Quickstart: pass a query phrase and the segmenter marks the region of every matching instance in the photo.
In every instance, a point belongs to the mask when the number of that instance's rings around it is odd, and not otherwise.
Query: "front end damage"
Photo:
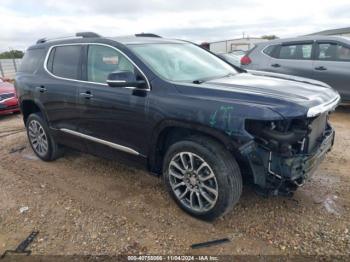
[[[296,119],[272,121],[246,120],[245,127],[247,131],[252,135],[253,140],[240,148],[241,154],[249,164],[253,176],[254,182],[258,189],[265,194],[274,195],[281,194],[286,195],[290,195],[310,177],[328,152],[332,147],[334,140],[334,131],[328,121],[329,114],[326,112],[315,117]]]

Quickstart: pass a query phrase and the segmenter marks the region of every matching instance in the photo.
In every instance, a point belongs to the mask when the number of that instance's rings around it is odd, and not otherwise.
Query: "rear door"
[[[293,75],[298,76],[311,78],[313,73],[312,63],[313,53],[313,41],[307,41],[305,42],[292,42],[284,43],[276,47],[273,57],[271,57],[268,71],[277,73]]]
[[[65,44],[51,47],[45,62],[45,70],[49,75],[36,88],[37,93],[41,98],[40,100],[44,106],[50,127],[55,130],[65,131],[66,130],[77,130],[80,115],[77,109],[77,95],[82,84],[81,78],[82,58],[82,45]],[[60,136],[59,141],[67,145],[81,150],[85,150],[85,147],[81,139],[70,135],[64,132],[59,132],[58,135]]]
[[[313,68],[314,71],[313,78],[324,82],[328,84],[338,91],[341,95],[343,101],[350,101],[350,46],[344,44],[339,42],[333,41],[317,41],[316,46],[316,55]]]
[[[52,127],[56,129],[68,128],[73,130],[77,129],[79,116],[76,105],[78,91],[81,84],[81,67],[82,47],[79,45],[63,45],[61,46],[56,46],[52,47],[46,60],[46,70],[49,76],[46,82],[37,87],[37,91],[42,94],[43,99],[40,99],[44,105],[51,128]]]

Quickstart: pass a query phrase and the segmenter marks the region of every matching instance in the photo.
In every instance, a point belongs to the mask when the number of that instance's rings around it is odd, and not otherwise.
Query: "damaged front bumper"
[[[307,154],[297,154],[291,157],[282,157],[279,153],[271,151],[269,148],[264,147],[253,141],[249,144],[241,148],[241,153],[245,158],[249,164],[254,180],[254,184],[267,193],[272,194],[287,194],[291,193],[304,184],[305,181],[312,175],[323,160],[327,152],[331,150],[334,142],[335,133],[332,127],[328,125],[322,137],[313,151]]]

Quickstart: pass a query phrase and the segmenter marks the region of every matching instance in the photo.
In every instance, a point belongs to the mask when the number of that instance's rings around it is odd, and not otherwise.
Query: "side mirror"
[[[128,87],[143,88],[147,88],[146,82],[143,80],[137,80],[136,76],[133,72],[129,71],[114,71],[108,75],[107,81],[106,81],[109,86],[112,87]]]

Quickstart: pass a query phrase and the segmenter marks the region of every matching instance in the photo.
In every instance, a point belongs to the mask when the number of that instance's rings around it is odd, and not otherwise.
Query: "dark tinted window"
[[[53,55],[51,52],[48,63],[49,62],[53,61],[51,66],[50,63],[47,64],[48,69],[56,76],[71,79],[79,79],[79,70],[80,72],[79,62],[81,54],[81,46],[71,45],[73,46],[62,46],[56,47],[51,50],[55,53]]]
[[[275,49],[276,45],[271,45],[267,47],[263,50],[263,54],[264,53],[269,56],[273,57],[274,56],[273,53]]]
[[[350,61],[350,48],[344,46],[339,44],[333,43],[319,43],[318,46],[318,50],[316,55],[317,59],[321,60],[334,61]]]
[[[41,64],[41,66],[43,65],[44,49],[29,49],[31,50],[27,50],[23,58],[21,65],[19,69],[19,72],[33,73],[38,69]]]
[[[293,44],[291,45],[282,45],[278,56],[279,59],[293,59],[300,60],[311,59],[312,51],[312,44]]]

